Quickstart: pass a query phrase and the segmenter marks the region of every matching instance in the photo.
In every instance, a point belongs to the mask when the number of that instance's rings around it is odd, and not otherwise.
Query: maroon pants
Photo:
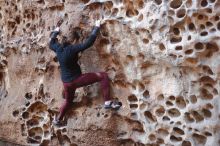
[[[109,81],[107,73],[103,72],[98,72],[100,73],[86,73],[81,75],[76,79],[71,82],[67,83],[63,83],[64,87],[64,92],[65,100],[63,104],[60,109],[60,112],[58,116],[58,120],[62,120],[69,107],[70,107],[73,99],[74,98],[75,90],[80,87],[92,84],[96,82],[100,82],[101,84],[102,91],[103,95],[105,101],[111,100],[110,95],[109,97],[110,93]]]

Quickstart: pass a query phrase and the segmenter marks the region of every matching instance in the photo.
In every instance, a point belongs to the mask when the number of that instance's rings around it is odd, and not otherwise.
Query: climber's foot
[[[58,118],[54,118],[52,122],[54,126],[60,127],[64,125],[63,124],[62,121],[57,119]]]
[[[118,101],[112,101],[108,104],[105,104],[104,107],[106,109],[110,109],[119,110],[122,105],[122,103]]]

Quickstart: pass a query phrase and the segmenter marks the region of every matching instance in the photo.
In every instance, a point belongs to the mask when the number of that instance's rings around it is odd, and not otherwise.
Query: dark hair
[[[77,42],[80,38],[80,35],[78,31],[76,30],[75,29],[72,33],[72,38],[75,42],[75,39]]]
[[[67,47],[66,46],[71,44],[67,37],[65,36],[63,36],[62,39],[61,43],[63,47]]]
[[[82,32],[80,31],[82,31],[81,28],[77,27],[75,27],[75,29],[74,27],[70,33],[69,34],[67,38],[67,36],[63,36],[62,39],[62,40],[61,42],[64,48],[66,46],[69,45],[74,42],[78,42],[80,38]]]

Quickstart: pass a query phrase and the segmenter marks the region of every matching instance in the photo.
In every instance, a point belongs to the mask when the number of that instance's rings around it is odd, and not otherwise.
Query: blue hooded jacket
[[[49,48],[55,52],[60,65],[61,71],[61,77],[63,82],[67,83],[72,81],[81,75],[81,71],[80,67],[78,63],[78,53],[85,50],[93,45],[96,39],[98,31],[99,31],[99,27],[94,27],[91,34],[90,35],[83,43],[79,44],[70,45],[64,46],[58,42],[57,35],[60,33],[57,31],[53,31],[51,35],[51,39],[49,44]]]

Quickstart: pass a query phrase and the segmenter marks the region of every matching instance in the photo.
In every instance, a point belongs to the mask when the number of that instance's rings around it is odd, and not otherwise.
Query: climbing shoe
[[[56,119],[55,117],[52,122],[53,124],[53,125],[57,126],[61,126],[62,124],[62,122],[61,121]]]
[[[110,104],[105,104],[104,107],[106,109],[112,109],[116,110],[120,109],[120,108],[122,105],[122,103],[118,101],[111,101]]]

